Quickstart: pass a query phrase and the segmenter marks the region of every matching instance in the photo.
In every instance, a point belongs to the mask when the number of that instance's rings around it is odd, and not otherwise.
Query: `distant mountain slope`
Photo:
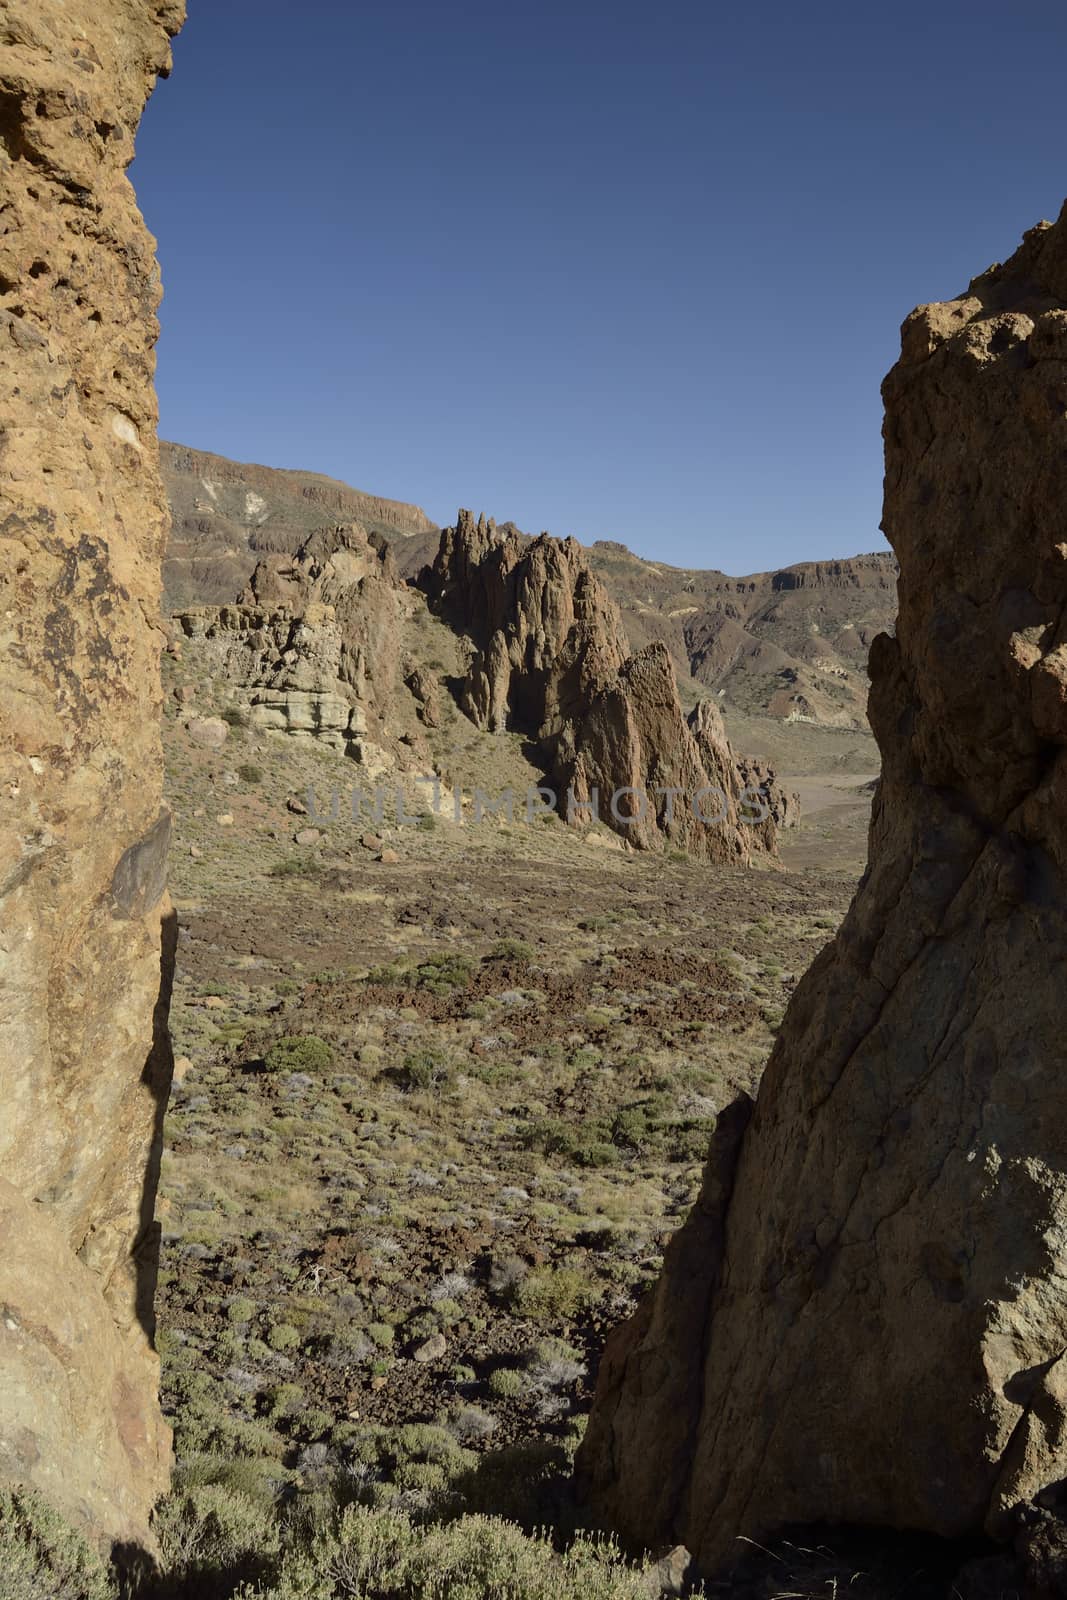
[[[847,729],[866,729],[867,655],[873,636],[894,627],[897,565],[889,551],[840,560],[806,563],[738,578],[713,569],[680,568],[643,559],[620,543],[601,540],[583,548],[586,561],[621,608],[630,650],[637,651],[657,639],[668,645],[686,698],[712,689],[729,711]],[[390,539],[399,575],[412,578],[437,555],[440,531],[419,507],[371,495],[319,474],[242,464],[182,445],[161,445],[163,473],[175,520],[165,568],[166,597],[172,608],[234,600],[246,586],[259,555],[295,552],[315,528],[351,520]]]
[[[643,560],[618,543],[598,540],[588,550],[589,563],[622,608],[631,649],[657,638],[668,644],[679,672],[716,691],[725,691],[725,700],[747,712],[765,712],[779,719],[809,720],[830,726],[866,727],[866,660],[871,641],[878,632],[893,630],[896,608],[896,560],[888,551],[834,561],[801,563],[791,567],[736,578],[714,570],[682,569]]]
[[[436,549],[436,526],[419,507],[368,494],[320,474],[246,464],[177,444],[161,442],[161,466],[174,521],[164,572],[165,595],[171,607],[230,601],[244,588],[261,554],[295,552],[312,531],[324,525],[352,521],[395,540],[406,535],[430,535]]]

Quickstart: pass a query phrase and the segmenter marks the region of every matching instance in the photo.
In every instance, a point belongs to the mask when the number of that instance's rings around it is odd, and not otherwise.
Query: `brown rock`
[[[400,859],[399,853],[389,847],[381,850],[376,859],[381,863],[390,865],[399,863]]]
[[[226,742],[229,732],[228,724],[221,718],[195,718],[186,722],[185,727],[191,739],[196,743],[206,748],[219,748]]]
[[[371,852],[380,852],[383,848],[384,842],[380,835],[368,832],[363,834],[360,839],[360,843],[363,848]]]
[[[322,837],[320,830],[310,827],[298,830],[294,835],[294,842],[302,846],[311,847],[317,845]]]
[[[4,803],[0,816],[0,1349],[0,1477],[29,1482],[102,1541],[150,1544],[148,1513],[168,1478],[169,1436],[156,1403],[158,1364],[151,1345],[157,1243],[153,1217],[161,1119],[169,1088],[170,1054],[165,1029],[174,929],[163,876],[170,820],[161,810],[159,569],[165,525],[152,380],[159,286],[152,245],[125,174],[143,105],[183,16],[179,0],[69,0],[61,7],[11,0],[4,8],[2,64],[4,225],[0,233],[0,381],[5,506],[0,571],[6,645],[0,677]]]
[[[422,1364],[429,1364],[443,1359],[448,1352],[448,1343],[446,1337],[440,1333],[435,1333],[418,1345],[412,1352],[412,1359],[416,1362]]]
[[[1011,1535],[1021,1507],[1067,1476],[1067,1190],[1067,1122],[1062,977],[1067,956],[1067,741],[1056,690],[1067,615],[1065,389],[1067,365],[1059,332],[1067,305],[1067,210],[1056,225],[1033,229],[1013,259],[977,280],[964,300],[919,310],[905,323],[901,361],[886,381],[886,530],[901,563],[899,629],[872,647],[870,717],[885,759],[871,826],[869,867],[841,930],[795,991],[737,1155],[713,1152],[698,1208],[670,1248],[655,1295],[612,1341],[578,1469],[594,1510],[643,1545],[681,1538],[707,1572],[729,1559],[739,1537],[762,1539],[784,1524],[841,1523],[927,1531],[942,1536]],[[1051,1572],[1059,1559],[1042,1545],[1038,1559]]]
[[[289,796],[286,802],[287,809],[290,813],[303,816],[308,814],[308,808],[303,802],[294,796]]]
[[[669,651],[658,641],[630,656],[619,610],[590,569],[576,540],[528,539],[461,510],[454,528],[443,531],[436,561],[419,579],[436,607],[477,643],[462,694],[462,706],[479,727],[495,733],[519,726],[538,742],[548,763],[561,814],[579,824],[596,818],[637,848],[655,848],[667,841],[716,861],[746,861],[754,850],[773,849],[773,824],[762,832],[742,826],[736,802],[740,789],[721,718],[709,767],[683,715]],[[708,791],[723,788],[722,802]]]
[[[437,678],[425,668],[415,667],[404,680],[418,706],[418,716],[425,726],[432,729],[439,728],[443,716],[440,686]]]

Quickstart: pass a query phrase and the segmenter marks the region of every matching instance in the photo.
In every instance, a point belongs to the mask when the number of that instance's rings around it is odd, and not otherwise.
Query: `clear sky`
[[[143,124],[133,176],[160,249],[166,293],[158,376],[164,436],[245,460],[322,471],[374,492],[416,501],[441,523],[462,503],[535,531],[622,540],[645,556],[739,572],[880,547],[880,379],[896,356],[898,324],[914,303],[958,294],[973,274],[1012,250],[1025,227],[1057,214],[1067,189],[1067,13],[1061,3],[719,4],[706,0],[191,0],[172,79],[158,87]]]

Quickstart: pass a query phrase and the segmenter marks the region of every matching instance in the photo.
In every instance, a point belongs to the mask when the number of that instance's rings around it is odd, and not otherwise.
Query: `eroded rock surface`
[[[588,821],[593,815],[637,848],[655,848],[666,841],[715,861],[747,861],[754,853],[775,850],[776,829],[767,816],[762,827],[749,825],[762,808],[741,813],[742,786],[718,712],[710,705],[705,717],[716,733],[702,742],[683,716],[670,654],[658,641],[630,655],[618,608],[588,566],[582,548],[574,539],[556,540],[545,534],[533,541],[462,510],[454,527],[444,530],[435,562],[420,579],[435,606],[473,641],[474,651],[461,694],[461,706],[478,726],[494,733],[514,728],[529,734],[543,752],[551,782],[568,820]]]
[[[579,1465],[580,1482],[593,1508],[636,1543],[683,1542],[709,1571],[729,1560],[742,1536],[758,1539],[787,1524],[841,1522],[1008,1538],[1025,1503],[1056,1496],[1067,1475],[1067,1057],[1063,971],[1067,955],[1067,542],[1067,216],[1032,231],[1011,261],[978,279],[960,300],[921,308],[904,323],[902,357],[886,382],[886,530],[901,564],[898,634],[872,647],[870,715],[885,761],[871,828],[869,868],[841,930],[796,990],[737,1154],[713,1152],[696,1214],[671,1252],[653,1299],[612,1343]]]
[[[371,731],[384,738],[391,707],[400,683],[399,632],[404,596],[385,540],[355,524],[316,531],[293,556],[273,555],[259,562],[239,605],[200,607],[178,614],[182,633],[197,646],[204,669],[235,689],[253,724],[267,730],[320,739],[345,752],[359,755],[359,742]]]
[[[144,1543],[149,1508],[168,1480],[169,1436],[156,1404],[158,1365],[150,1343],[156,1248],[153,1201],[169,1061],[165,1026],[171,920],[164,890],[168,820],[162,809],[158,600],[166,518],[158,467],[153,371],[159,279],[153,248],[125,174],[143,106],[184,15],[180,0],[71,0],[61,6],[9,0],[0,7],[0,164],[4,201],[0,248],[0,472],[2,476],[0,720],[0,1171],[0,1475],[32,1484],[103,1540]]]

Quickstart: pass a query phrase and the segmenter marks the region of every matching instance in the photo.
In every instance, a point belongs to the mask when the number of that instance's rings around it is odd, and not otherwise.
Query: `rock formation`
[[[161,806],[158,596],[166,517],[157,457],[153,362],[159,281],[152,245],[125,175],[140,114],[184,14],[180,0],[72,0],[61,6],[6,0],[0,73],[0,155],[5,201],[0,243],[0,354],[4,504],[0,564],[3,604],[2,725],[4,803],[0,826],[0,1477],[29,1483],[104,1540],[145,1543],[149,1508],[168,1480],[169,1436],[157,1407],[158,1366],[151,1345],[156,1242],[153,1207],[162,1112],[169,1081],[166,1014],[172,921],[163,889],[169,821]]]
[[[976,280],[960,300],[920,308],[904,323],[901,359],[886,381],[886,530],[901,565],[898,635],[875,640],[869,713],[885,759],[871,827],[869,867],[841,930],[796,990],[750,1117],[740,1104],[721,1121],[698,1206],[671,1246],[655,1294],[610,1343],[578,1472],[590,1505],[635,1543],[684,1542],[708,1571],[728,1561],[740,1536],[759,1539],[783,1524],[843,1522],[955,1535],[1010,1535],[1026,1502],[1057,1500],[1067,1475],[1067,1094],[1063,970],[1067,952],[1067,552],[1062,523],[1067,496],[1067,209],[1057,225],[1035,228],[1012,259]]]
[[[344,753],[380,765],[393,703],[400,685],[399,637],[402,608],[408,599],[397,578],[387,543],[378,535],[353,524],[314,532],[294,556],[274,555],[260,561],[239,604],[221,607],[199,607],[177,615],[184,637],[196,643],[202,668],[231,687],[254,725],[268,730],[321,739]]]
[[[443,531],[437,557],[420,579],[433,604],[472,640],[474,650],[461,695],[461,706],[479,727],[498,733],[514,727],[529,734],[540,746],[564,814],[585,821],[593,814],[637,848],[651,848],[668,841],[713,860],[745,862],[752,853],[776,849],[774,824],[750,825],[762,808],[740,810],[742,788],[719,716],[716,737],[699,745],[683,714],[669,652],[658,642],[630,656],[618,609],[590,569],[576,540],[555,540],[545,533],[533,541],[462,510],[454,527]]]

